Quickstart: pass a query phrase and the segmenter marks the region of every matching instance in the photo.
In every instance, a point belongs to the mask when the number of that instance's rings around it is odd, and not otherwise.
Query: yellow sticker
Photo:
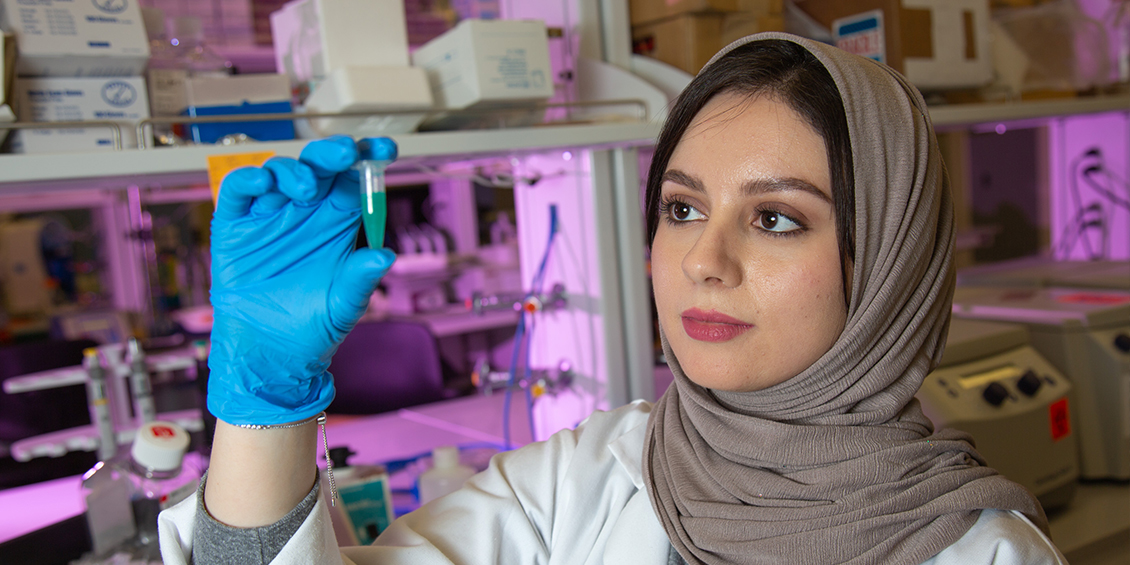
[[[264,151],[262,152],[240,153],[213,155],[208,155],[208,172],[214,204],[217,200],[222,179],[231,171],[246,166],[259,166],[276,154],[272,151]]]

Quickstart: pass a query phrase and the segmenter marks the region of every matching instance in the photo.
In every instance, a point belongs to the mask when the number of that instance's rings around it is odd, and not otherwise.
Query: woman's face
[[[699,112],[673,153],[662,181],[660,218],[652,247],[652,272],[659,322],[686,375],[702,387],[731,391],[756,391],[783,382],[807,368],[829,349],[845,327],[846,311],[828,163],[823,139],[786,104],[762,95],[754,98],[734,93],[717,95]]]

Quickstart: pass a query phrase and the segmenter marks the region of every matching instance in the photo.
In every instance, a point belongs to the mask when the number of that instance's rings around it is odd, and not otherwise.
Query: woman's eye
[[[786,233],[802,229],[802,226],[787,216],[772,210],[763,210],[758,213],[757,225],[767,231],[775,233]]]
[[[703,214],[686,202],[678,201],[672,201],[667,204],[667,214],[669,218],[679,222],[685,222],[697,220],[704,218]]]

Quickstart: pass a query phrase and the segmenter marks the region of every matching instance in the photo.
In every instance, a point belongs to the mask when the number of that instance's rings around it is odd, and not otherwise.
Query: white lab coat
[[[465,487],[395,521],[372,546],[337,548],[325,498],[321,498],[303,524],[273,562],[279,564],[465,564],[645,564],[666,565],[670,543],[650,504],[641,476],[641,458],[650,403],[639,401],[612,411],[596,413],[575,430],[563,430],[547,440],[493,457],[489,468],[471,479]],[[1066,560],[1044,535],[1019,513],[987,510],[965,536],[923,565],[1066,565]],[[162,552],[165,565],[188,565],[196,501],[191,497],[160,515]]]

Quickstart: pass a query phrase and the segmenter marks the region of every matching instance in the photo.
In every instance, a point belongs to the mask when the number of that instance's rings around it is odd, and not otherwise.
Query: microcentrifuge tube
[[[397,147],[394,141],[386,137],[364,138],[358,143],[359,159],[354,168],[358,170],[361,195],[362,219],[368,246],[373,249],[381,249],[384,245],[384,240],[387,210],[387,202],[385,180],[385,170],[397,157]]]

